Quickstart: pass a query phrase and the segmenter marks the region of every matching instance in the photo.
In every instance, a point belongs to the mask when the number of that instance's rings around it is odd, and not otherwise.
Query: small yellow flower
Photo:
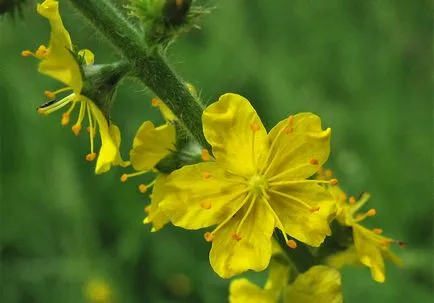
[[[119,165],[126,166],[129,162],[124,162],[120,157],[119,151],[120,139],[120,133],[118,128],[113,124],[108,122],[105,116],[94,102],[81,93],[83,85],[83,76],[79,60],[88,65],[93,64],[94,60],[94,54],[89,50],[85,49],[78,52],[78,58],[75,57],[74,52],[69,33],[65,28],[59,13],[59,6],[58,1],[50,0],[46,0],[42,4],[38,4],[37,9],[38,13],[49,20],[51,28],[50,40],[48,48],[42,45],[35,52],[25,51],[21,52],[23,56],[33,56],[40,59],[39,68],[39,72],[49,76],[65,84],[67,86],[54,92],[50,91],[45,92],[46,96],[52,100],[37,108],[40,114],[47,115],[60,109],[70,104],[70,108],[62,115],[61,124],[66,126],[69,122],[70,116],[77,103],[81,103],[77,122],[72,126],[72,130],[77,136],[82,128],[82,123],[86,116],[88,121],[88,128],[90,143],[90,153],[86,155],[86,160],[91,161],[97,158],[95,173],[103,173],[110,169],[111,165]],[[101,147],[98,157],[94,149],[94,137],[98,128],[101,140]],[[59,100],[55,100],[57,95],[67,91],[72,91],[71,94]]]
[[[359,262],[370,268],[372,277],[376,281],[381,283],[385,281],[385,270],[384,259],[388,259],[397,265],[402,265],[402,260],[388,249],[391,243],[403,244],[402,242],[381,235],[383,231],[377,228],[371,230],[359,224],[365,219],[376,215],[376,211],[373,207],[364,213],[358,213],[361,208],[366,204],[370,197],[369,193],[362,193],[358,199],[353,196],[348,197],[342,189],[338,186],[334,186],[329,188],[330,193],[335,197],[338,207],[338,213],[336,219],[342,224],[346,226],[352,227],[354,247],[350,247],[347,251],[342,252],[328,258],[328,264],[333,266],[339,268],[346,264],[354,264]]]
[[[92,279],[87,282],[84,292],[86,298],[89,303],[108,303],[112,302],[111,298],[112,296],[110,288],[107,282],[103,280],[99,279]]]
[[[301,113],[283,120],[274,127],[268,135],[260,119],[247,99],[235,94],[225,94],[216,102],[206,108],[203,115],[204,134],[211,145],[215,160],[183,167],[170,175],[166,183],[167,190],[163,202],[159,205],[175,225],[188,229],[197,229],[217,225],[213,231],[205,233],[205,239],[212,242],[210,262],[215,272],[222,277],[227,278],[250,269],[260,271],[267,267],[271,254],[271,237],[275,226],[281,230],[289,246],[295,248],[297,243],[292,239],[288,239],[287,235],[313,246],[320,246],[326,235],[330,235],[329,221],[335,213],[335,204],[332,197],[319,183],[336,183],[332,181],[305,180],[318,171],[329,155],[331,129],[322,130],[319,117],[310,113]]]

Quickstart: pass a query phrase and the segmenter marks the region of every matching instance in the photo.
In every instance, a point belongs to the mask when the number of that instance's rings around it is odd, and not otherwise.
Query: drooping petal
[[[58,1],[50,0],[46,0],[42,4],[38,4],[37,9],[38,13],[49,20],[51,28],[50,40],[46,55],[41,60],[38,71],[62,82],[73,89],[76,94],[80,94],[83,84],[82,77],[79,65],[76,59],[72,53],[72,44],[70,36],[68,32],[65,28],[59,13],[59,5]]]
[[[238,227],[242,219],[246,214],[249,204],[247,204],[228,222],[216,233],[212,243],[212,247],[210,253],[210,262],[215,272],[223,278],[229,278],[233,276],[244,272],[248,270],[261,271],[265,269],[269,263],[271,255],[271,239],[275,224],[273,215],[262,201],[257,200],[241,227]],[[239,241],[233,238],[235,231],[240,238]]]
[[[130,157],[133,168],[138,171],[152,170],[158,162],[171,152],[169,151],[175,149],[175,137],[176,135],[174,126],[170,123],[165,124],[156,128],[151,121],[145,121],[139,128],[133,141],[133,147],[130,152]]]
[[[189,229],[198,229],[211,226],[220,223],[224,220],[238,208],[246,195],[246,185],[240,182],[239,177],[229,175],[214,162],[207,162],[182,167],[182,168],[171,173],[167,181],[166,186],[167,190],[163,202],[159,205],[174,225]]]
[[[116,166],[126,167],[130,165],[130,161],[124,161],[121,156],[119,148],[120,148],[121,140],[121,135],[119,127],[114,124],[115,123],[110,123],[109,129],[110,135],[114,141],[117,149],[117,153],[115,158],[112,164]]]
[[[328,158],[330,151],[330,141],[331,129],[322,130],[320,118],[312,113],[301,113],[287,119],[281,121],[270,131],[269,136],[271,146],[267,166],[267,175],[271,178],[275,177],[275,181],[302,178],[308,178],[318,171],[321,166]]]
[[[309,245],[317,247],[323,242],[325,237],[331,234],[329,223],[335,214],[336,208],[334,198],[321,186],[311,183],[288,185],[269,190],[270,198],[270,204],[279,218],[283,226],[285,232],[289,235]],[[319,207],[318,211],[311,212],[308,207]]]
[[[385,267],[383,257],[378,243],[372,241],[372,236],[373,232],[365,228],[358,224],[353,224],[353,233],[354,243],[361,263],[370,268],[372,277],[376,281],[382,283],[385,281]]]
[[[248,177],[254,174],[258,167],[262,167],[264,159],[268,149],[268,141],[266,131],[258,115],[247,99],[237,94],[228,93],[220,97],[218,101],[208,106],[205,110],[202,118],[205,137],[212,147],[213,153],[217,161],[229,171],[236,175]]]
[[[229,303],[275,303],[277,302],[271,294],[267,291],[252,283],[248,280],[244,278],[240,279],[236,279],[231,282],[229,292],[230,292],[229,299]]]
[[[314,266],[304,273],[299,275],[293,283],[288,286],[284,299],[284,303],[309,303],[313,302],[318,303],[343,303],[343,297],[341,287],[341,276],[337,270],[325,266],[319,265],[318,266]]]
[[[351,246],[351,247],[341,252],[339,252],[330,256],[326,259],[326,264],[331,267],[338,269],[342,268],[346,265],[361,265],[357,252],[354,246]]]
[[[159,174],[155,181],[152,192],[151,199],[151,204],[149,210],[148,216],[145,218],[144,222],[145,224],[150,223],[152,224],[152,232],[158,231],[160,229],[169,222],[169,219],[164,213],[159,206],[164,197],[166,190],[166,184],[168,176],[164,174]]]
[[[115,160],[118,153],[118,149],[110,133],[108,122],[105,117],[101,111],[91,100],[84,96],[80,96],[81,99],[83,99],[83,102],[87,102],[88,106],[89,106],[93,116],[98,124],[98,127],[101,140],[101,147],[98,156],[96,164],[95,173],[98,174],[108,171]]]

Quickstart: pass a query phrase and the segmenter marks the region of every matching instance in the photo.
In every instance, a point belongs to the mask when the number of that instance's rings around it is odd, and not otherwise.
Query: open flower
[[[203,127],[206,138],[211,145],[215,160],[183,167],[170,175],[166,184],[167,190],[161,207],[174,225],[189,229],[197,229],[217,225],[213,231],[205,233],[205,240],[212,242],[210,262],[214,270],[222,277],[227,278],[250,269],[261,271],[267,267],[271,254],[271,237],[275,226],[281,230],[289,246],[295,248],[297,244],[293,239],[289,239],[287,235],[313,246],[320,246],[326,235],[330,235],[329,221],[335,212],[335,204],[331,196],[319,183],[336,183],[336,180],[329,181],[309,180],[305,179],[315,174],[329,156],[331,129],[322,130],[319,117],[310,113],[301,113],[283,120],[274,127],[268,135],[257,113],[246,99],[236,94],[225,94],[216,102],[206,108],[203,115]]]
[[[25,51],[21,52],[23,56],[34,56],[40,60],[38,71],[43,74],[47,75],[63,83],[67,86],[56,91],[46,91],[45,95],[52,100],[38,107],[39,114],[47,115],[64,107],[70,105],[69,109],[62,115],[61,124],[66,125],[69,123],[70,115],[78,103],[80,104],[79,112],[77,122],[71,127],[74,134],[78,135],[82,128],[83,121],[87,116],[90,145],[90,153],[86,155],[86,160],[91,161],[97,158],[95,173],[102,173],[108,171],[112,165],[120,165],[125,166],[129,164],[123,161],[119,156],[120,134],[119,129],[113,124],[108,121],[102,112],[92,100],[82,94],[83,82],[83,74],[81,64],[89,65],[94,63],[94,55],[90,50],[84,49],[75,54],[69,33],[65,28],[59,13],[59,6],[58,1],[50,0],[45,0],[42,4],[38,4],[37,9],[38,13],[50,21],[51,30],[50,39],[48,47],[41,45],[35,52]],[[101,141],[101,147],[98,157],[95,151],[94,144],[94,138],[98,128]],[[73,92],[60,100],[56,99],[57,95],[68,91]]]
[[[389,245],[393,243],[398,243],[401,247],[404,243],[381,235],[383,230],[379,228],[369,229],[359,224],[365,219],[376,215],[376,210],[372,208],[362,214],[358,211],[366,204],[370,197],[369,193],[362,193],[358,199],[354,196],[348,197],[342,189],[338,186],[334,186],[328,190],[336,198],[338,209],[337,221],[343,225],[351,227],[353,235],[354,245],[342,252],[328,258],[328,264],[333,266],[339,268],[347,264],[356,264],[361,263],[370,268],[372,277],[376,281],[381,283],[385,281],[385,268],[384,259],[390,260],[397,265],[402,265],[401,259],[389,250]],[[324,176],[320,176],[321,179],[325,179]]]

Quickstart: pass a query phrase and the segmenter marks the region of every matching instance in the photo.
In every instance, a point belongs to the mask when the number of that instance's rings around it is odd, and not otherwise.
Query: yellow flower
[[[39,72],[47,75],[65,84],[67,86],[54,92],[50,91],[45,92],[46,96],[52,100],[38,107],[39,114],[47,115],[60,109],[70,104],[70,108],[62,115],[61,124],[66,126],[69,122],[71,113],[74,109],[77,103],[81,103],[77,122],[72,126],[72,130],[77,136],[82,128],[82,123],[86,116],[88,120],[88,129],[90,141],[90,153],[86,155],[86,160],[91,161],[97,158],[95,173],[103,173],[110,169],[111,165],[118,165],[127,166],[127,162],[122,161],[119,154],[120,134],[119,129],[114,125],[108,122],[105,116],[95,103],[87,97],[82,94],[83,78],[80,61],[87,65],[93,64],[94,60],[94,54],[89,50],[85,49],[78,52],[78,57],[75,56],[69,33],[65,28],[59,13],[59,5],[57,1],[51,0],[46,0],[42,4],[38,4],[37,9],[38,13],[49,20],[51,28],[50,40],[48,48],[43,45],[40,46],[35,53],[28,51],[23,51],[22,56],[33,56],[40,59]],[[94,137],[98,128],[101,140],[101,147],[98,158],[94,148]],[[59,100],[55,100],[57,95],[67,91],[72,91],[71,94]]]
[[[316,172],[329,156],[331,129],[322,130],[320,118],[310,113],[301,113],[283,120],[274,127],[268,135],[258,115],[246,99],[236,94],[225,94],[216,102],[206,108],[203,115],[204,134],[211,145],[215,160],[183,167],[170,175],[166,183],[166,194],[160,206],[175,225],[188,229],[197,229],[217,225],[214,231],[205,233],[205,239],[212,242],[210,262],[214,270],[222,277],[227,278],[250,269],[260,271],[267,267],[271,254],[271,237],[275,227],[281,229],[289,246],[295,248],[297,243],[286,235],[313,246],[320,246],[326,235],[330,235],[329,221],[336,211],[333,199],[319,183],[336,183],[336,180],[330,181],[305,180]]]
[[[93,303],[108,303],[112,302],[111,299],[111,291],[109,286],[107,282],[103,280],[99,279],[92,279],[88,281],[84,290],[85,295],[88,302]]]
[[[384,259],[388,259],[397,265],[402,265],[402,260],[388,249],[390,243],[396,243],[403,245],[401,241],[382,236],[382,229],[376,228],[371,230],[359,224],[365,219],[376,215],[376,211],[373,207],[363,214],[358,213],[361,208],[366,204],[370,197],[369,193],[362,193],[359,199],[353,196],[348,198],[344,191],[338,185],[328,189],[335,198],[338,206],[338,214],[336,218],[340,223],[346,226],[352,227],[354,247],[350,247],[347,251],[342,252],[328,258],[328,264],[333,266],[339,268],[347,264],[354,264],[359,262],[370,268],[372,277],[376,281],[381,283],[385,281],[385,270]]]
[[[319,265],[318,266],[314,266],[304,273],[297,276],[294,282],[287,287],[285,291],[284,300],[285,303],[308,303],[312,302],[319,303],[343,303],[343,297],[341,289],[341,276],[337,270],[325,266]]]

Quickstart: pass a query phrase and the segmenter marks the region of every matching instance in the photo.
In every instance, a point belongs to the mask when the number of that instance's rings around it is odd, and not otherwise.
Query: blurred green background
[[[268,128],[292,112],[311,111],[321,115],[324,125],[333,128],[332,153],[329,164],[348,192],[356,195],[367,190],[373,195],[369,205],[378,209],[378,216],[368,220],[369,227],[382,227],[387,235],[408,242],[406,249],[395,249],[407,265],[400,270],[389,263],[385,285],[374,283],[367,268],[346,269],[343,273],[344,292],[347,302],[433,302],[433,268],[432,83],[432,5],[431,1],[295,0],[288,1],[223,0],[215,2],[217,9],[203,21],[203,30],[195,30],[179,41],[169,52],[170,61],[184,78],[195,85],[205,102],[211,102],[224,92],[238,92],[252,101]],[[78,139],[69,129],[60,127],[60,113],[45,117],[38,116],[34,109],[44,101],[43,90],[61,87],[58,82],[37,73],[37,60],[19,56],[22,49],[32,49],[48,41],[49,24],[30,5],[24,8],[24,20],[4,18],[0,22],[0,68],[1,194],[0,223],[1,262],[0,303],[55,302],[70,303],[85,302],[84,290],[90,281],[104,281],[111,293],[111,302],[227,302],[228,281],[219,279],[207,263],[209,245],[202,239],[202,232],[188,232],[168,226],[158,233],[150,233],[150,227],[141,224],[149,197],[138,192],[136,186],[141,180],[132,180],[123,185],[118,178],[124,171],[117,168],[99,177],[83,157],[88,151],[88,140],[84,132]],[[157,111],[150,104],[151,94],[139,84],[127,79],[120,88],[112,116],[123,131],[122,152],[126,156],[136,129],[144,119],[162,122]],[[61,0],[61,11],[74,43],[80,48],[90,48],[95,52],[97,63],[108,63],[118,57],[108,43],[72,9],[67,1]],[[260,280],[262,275],[250,275]]]

